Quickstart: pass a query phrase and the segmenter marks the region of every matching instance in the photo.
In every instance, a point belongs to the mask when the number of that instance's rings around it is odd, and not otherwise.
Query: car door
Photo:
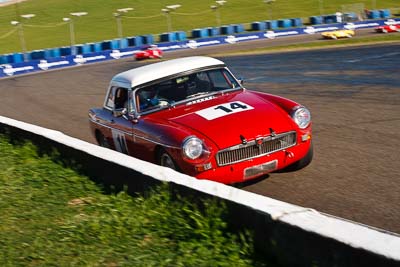
[[[124,87],[118,86],[112,86],[109,91],[109,94],[106,101],[105,105],[106,109],[108,109],[110,113],[107,120],[104,122],[111,132],[110,138],[116,151],[126,154],[133,155],[134,150],[133,145],[134,147],[134,139],[132,130],[133,124],[130,119],[129,115],[129,111],[131,107],[130,100],[129,102],[130,89]]]

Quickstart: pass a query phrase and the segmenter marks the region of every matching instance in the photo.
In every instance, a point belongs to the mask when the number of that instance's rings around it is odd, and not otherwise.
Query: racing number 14
[[[214,108],[216,110],[218,110],[219,109],[228,113],[232,112],[236,109],[247,109],[247,105],[243,105],[243,104],[236,102],[231,102],[233,103],[229,103],[230,107],[231,108],[226,107],[226,104],[225,106],[221,105]]]
[[[207,108],[196,112],[196,114],[208,120],[212,120],[240,112],[247,111],[254,109],[253,107],[247,104],[240,101],[234,101],[236,102],[231,102],[218,105]]]

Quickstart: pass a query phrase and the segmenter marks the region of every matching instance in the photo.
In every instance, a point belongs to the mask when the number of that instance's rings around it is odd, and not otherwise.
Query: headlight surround
[[[293,110],[292,114],[292,118],[299,127],[300,129],[304,129],[308,127],[310,125],[311,121],[311,114],[309,110],[307,108],[303,107],[297,107]]]
[[[184,140],[182,147],[183,153],[186,157],[193,160],[199,158],[203,153],[204,149],[203,147],[203,143],[199,138],[192,136],[193,137],[188,137],[188,138]]]

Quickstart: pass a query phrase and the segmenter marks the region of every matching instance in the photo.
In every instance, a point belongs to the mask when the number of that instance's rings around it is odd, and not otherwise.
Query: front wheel
[[[176,164],[170,155],[163,149],[161,149],[158,154],[158,161],[159,165],[170,168],[174,170],[177,170],[177,168]]]

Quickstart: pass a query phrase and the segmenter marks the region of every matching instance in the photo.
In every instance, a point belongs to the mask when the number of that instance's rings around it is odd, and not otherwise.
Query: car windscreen
[[[139,112],[145,112],[184,101],[189,101],[194,98],[227,90],[240,89],[240,85],[227,69],[223,68],[206,70],[179,76],[140,88],[136,92],[136,101]]]

